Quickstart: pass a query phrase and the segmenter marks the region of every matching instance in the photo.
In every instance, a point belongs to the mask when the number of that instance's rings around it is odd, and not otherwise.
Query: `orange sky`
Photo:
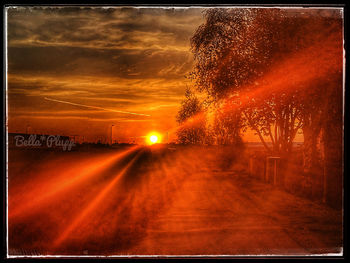
[[[36,8],[21,7],[8,9],[8,126],[9,132],[24,132],[67,135],[80,135],[90,142],[103,138],[109,138],[112,124],[114,140],[130,142],[134,141],[141,142],[149,132],[156,131],[163,134],[170,130],[175,132],[177,112],[186,87],[190,82],[184,76],[193,68],[193,58],[190,48],[190,39],[195,31],[204,21],[202,14],[203,8],[94,8],[64,7]],[[245,136],[246,141],[259,141],[258,137],[249,132]],[[169,133],[169,141],[175,139],[175,134]],[[303,140],[299,134],[296,140]],[[119,111],[135,113],[135,114],[123,113]],[[144,114],[151,116],[137,115]]]
[[[8,72],[9,132],[24,132],[29,125],[30,132],[69,135],[81,135],[90,140],[110,136],[110,127],[114,123],[113,136],[117,139],[128,141],[144,135],[153,130],[163,133],[173,128],[176,124],[175,118],[188,81],[184,77],[192,68],[193,59],[190,50],[190,38],[196,29],[203,21],[201,9],[121,8],[12,8],[8,10]],[[107,110],[84,107],[45,100],[46,98],[108,109]],[[122,111],[152,115],[150,117],[115,112]]]

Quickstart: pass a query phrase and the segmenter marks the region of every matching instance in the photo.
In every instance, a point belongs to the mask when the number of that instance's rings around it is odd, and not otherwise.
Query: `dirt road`
[[[171,151],[167,148],[135,147],[121,150],[91,154],[74,153],[58,156],[54,154],[35,163],[28,155],[19,154],[20,161],[16,165],[9,163],[9,248],[12,255],[44,254],[49,255],[303,255],[333,253],[340,253],[342,245],[342,211],[337,211],[290,194],[249,177],[243,167],[237,166],[225,171],[218,168],[215,156],[200,149]],[[10,153],[9,159],[15,157],[17,153]]]

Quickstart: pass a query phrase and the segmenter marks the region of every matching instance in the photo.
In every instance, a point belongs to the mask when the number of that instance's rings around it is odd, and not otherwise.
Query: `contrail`
[[[52,101],[67,104],[77,106],[88,108],[94,109],[98,109],[107,111],[120,113],[136,115],[145,116],[150,116],[152,115],[137,113],[122,111],[120,111],[111,109],[101,108],[103,107],[92,106],[81,104],[75,103],[64,101],[53,99],[45,97],[44,99],[50,101]]]

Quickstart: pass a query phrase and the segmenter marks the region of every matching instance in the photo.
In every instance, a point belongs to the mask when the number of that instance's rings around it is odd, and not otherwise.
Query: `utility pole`
[[[110,141],[111,146],[113,143],[113,130],[114,124],[112,124],[111,127]]]
[[[29,124],[26,126],[26,134],[29,134],[29,129],[31,128]]]

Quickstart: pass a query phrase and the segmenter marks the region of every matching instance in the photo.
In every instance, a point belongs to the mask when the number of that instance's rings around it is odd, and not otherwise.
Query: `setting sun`
[[[151,137],[150,135],[150,140],[152,143],[156,143],[158,141],[158,137],[156,135],[152,135]]]
[[[161,135],[156,132],[152,132],[150,133],[146,136],[147,140],[147,144],[151,145],[156,143],[160,143],[161,141]]]

